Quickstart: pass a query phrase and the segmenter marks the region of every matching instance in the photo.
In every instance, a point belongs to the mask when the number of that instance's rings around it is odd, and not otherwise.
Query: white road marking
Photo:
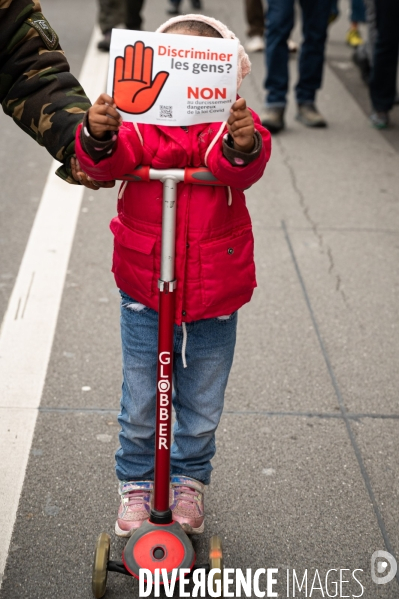
[[[54,336],[69,258],[83,195],[84,187],[68,185],[53,173],[60,164],[55,160],[51,166],[42,197],[21,264],[18,275],[0,331],[0,571],[0,580],[2,578],[23,483]],[[108,56],[95,49],[101,34],[96,27],[91,38],[79,78],[81,84],[92,101],[104,91],[108,65]]]

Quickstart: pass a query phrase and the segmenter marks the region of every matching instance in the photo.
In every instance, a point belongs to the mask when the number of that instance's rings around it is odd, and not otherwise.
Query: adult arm
[[[75,152],[75,132],[85,113],[91,104],[80,84],[70,72],[69,65],[59,44],[58,36],[42,14],[40,3],[33,0],[0,0],[0,99],[4,112],[13,118],[17,125],[41,145],[45,146],[52,156],[64,164],[56,171],[59,176],[70,183],[76,183],[72,176],[70,161]]]

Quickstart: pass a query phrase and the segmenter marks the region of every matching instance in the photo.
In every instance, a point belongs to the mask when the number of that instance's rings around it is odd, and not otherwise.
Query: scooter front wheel
[[[95,549],[92,574],[92,590],[93,594],[96,599],[101,599],[104,595],[106,591],[107,577],[108,572],[107,568],[110,550],[110,536],[103,532],[98,537]]]
[[[123,563],[128,572],[139,580],[140,569],[145,568],[154,573],[155,569],[166,569],[170,581],[175,569],[185,568],[192,569],[195,561],[195,553],[191,542],[179,523],[174,522],[164,525],[155,524],[147,520],[135,532],[130,538],[123,552]]]
[[[209,562],[210,570],[215,569],[215,568],[220,570],[220,573],[215,573],[213,580],[213,590],[216,594],[217,590],[217,585],[216,581],[220,579],[220,590],[221,588],[220,597],[224,596],[223,595],[223,551],[221,538],[217,535],[213,535],[210,540],[209,557]]]

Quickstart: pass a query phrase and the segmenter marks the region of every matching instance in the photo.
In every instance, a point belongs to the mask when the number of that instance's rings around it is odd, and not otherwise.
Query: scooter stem
[[[175,282],[175,244],[177,197],[177,183],[184,178],[184,172],[180,171],[178,175],[165,172],[161,180],[163,184],[162,234],[161,245],[161,266],[159,284],[158,358],[157,373],[156,410],[154,502],[150,517],[151,522],[159,524],[167,524],[172,522],[172,514],[169,505],[170,459],[173,378],[173,348],[176,280]]]
[[[124,180],[149,182],[151,180],[160,180],[163,184],[162,234],[161,245],[161,266],[159,283],[158,355],[157,362],[156,417],[155,452],[154,499],[149,521],[154,524],[168,524],[172,522],[172,513],[169,506],[171,426],[172,408],[173,368],[173,351],[176,283],[175,276],[175,245],[177,197],[177,184],[182,181],[186,183],[204,185],[226,185],[216,179],[212,173],[206,168],[167,169],[163,170],[153,169],[147,166],[140,166],[131,173],[124,176]]]

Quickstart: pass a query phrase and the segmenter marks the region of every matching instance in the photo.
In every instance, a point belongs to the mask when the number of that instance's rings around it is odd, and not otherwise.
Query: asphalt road
[[[399,351],[399,172],[399,107],[392,112],[395,128],[383,134],[368,127],[366,92],[351,61],[351,50],[344,44],[345,10],[339,21],[331,27],[323,87],[317,103],[330,124],[326,130],[308,130],[295,121],[295,104],[291,95],[285,132],[274,138],[272,158],[261,181],[246,193],[254,224],[258,286],[251,303],[240,311],[238,344],[217,441],[213,478],[206,500],[206,530],[193,540],[199,563],[206,561],[209,536],[216,533],[223,538],[225,565],[232,568],[278,568],[278,597],[293,597],[292,587],[287,587],[287,571],[313,581],[317,569],[324,589],[296,590],[296,597],[361,596],[370,599],[396,599],[399,579],[378,586],[370,580],[370,558],[376,550],[387,550],[399,558],[399,465],[398,357]],[[103,529],[112,535],[111,556],[119,560],[124,543],[112,534],[118,501],[113,455],[118,445],[117,416],[121,381],[118,295],[110,269],[112,238],[107,225],[115,213],[116,190],[93,192],[86,190],[81,204],[44,386],[0,591],[0,599],[87,599],[91,597],[91,566],[95,540]],[[0,209],[0,317],[5,314],[51,165],[51,158],[5,116],[0,113],[2,179]],[[95,0],[42,0],[43,12],[57,31],[75,74],[79,74],[96,16]],[[204,0],[207,14],[219,18],[245,39],[243,8],[241,1]],[[240,90],[250,106],[260,112],[263,100],[264,58],[260,53],[253,58],[253,71]],[[120,575],[110,573],[106,598],[138,597],[138,583]],[[144,12],[146,30],[152,30],[165,20],[166,0],[148,0]],[[343,569],[342,591],[324,585],[327,571],[332,581]],[[14,446],[9,445],[0,458],[5,470]],[[293,83],[296,75],[296,58],[289,61]],[[4,419],[6,407],[0,407],[0,418]],[[351,575],[355,569],[361,586]]]

